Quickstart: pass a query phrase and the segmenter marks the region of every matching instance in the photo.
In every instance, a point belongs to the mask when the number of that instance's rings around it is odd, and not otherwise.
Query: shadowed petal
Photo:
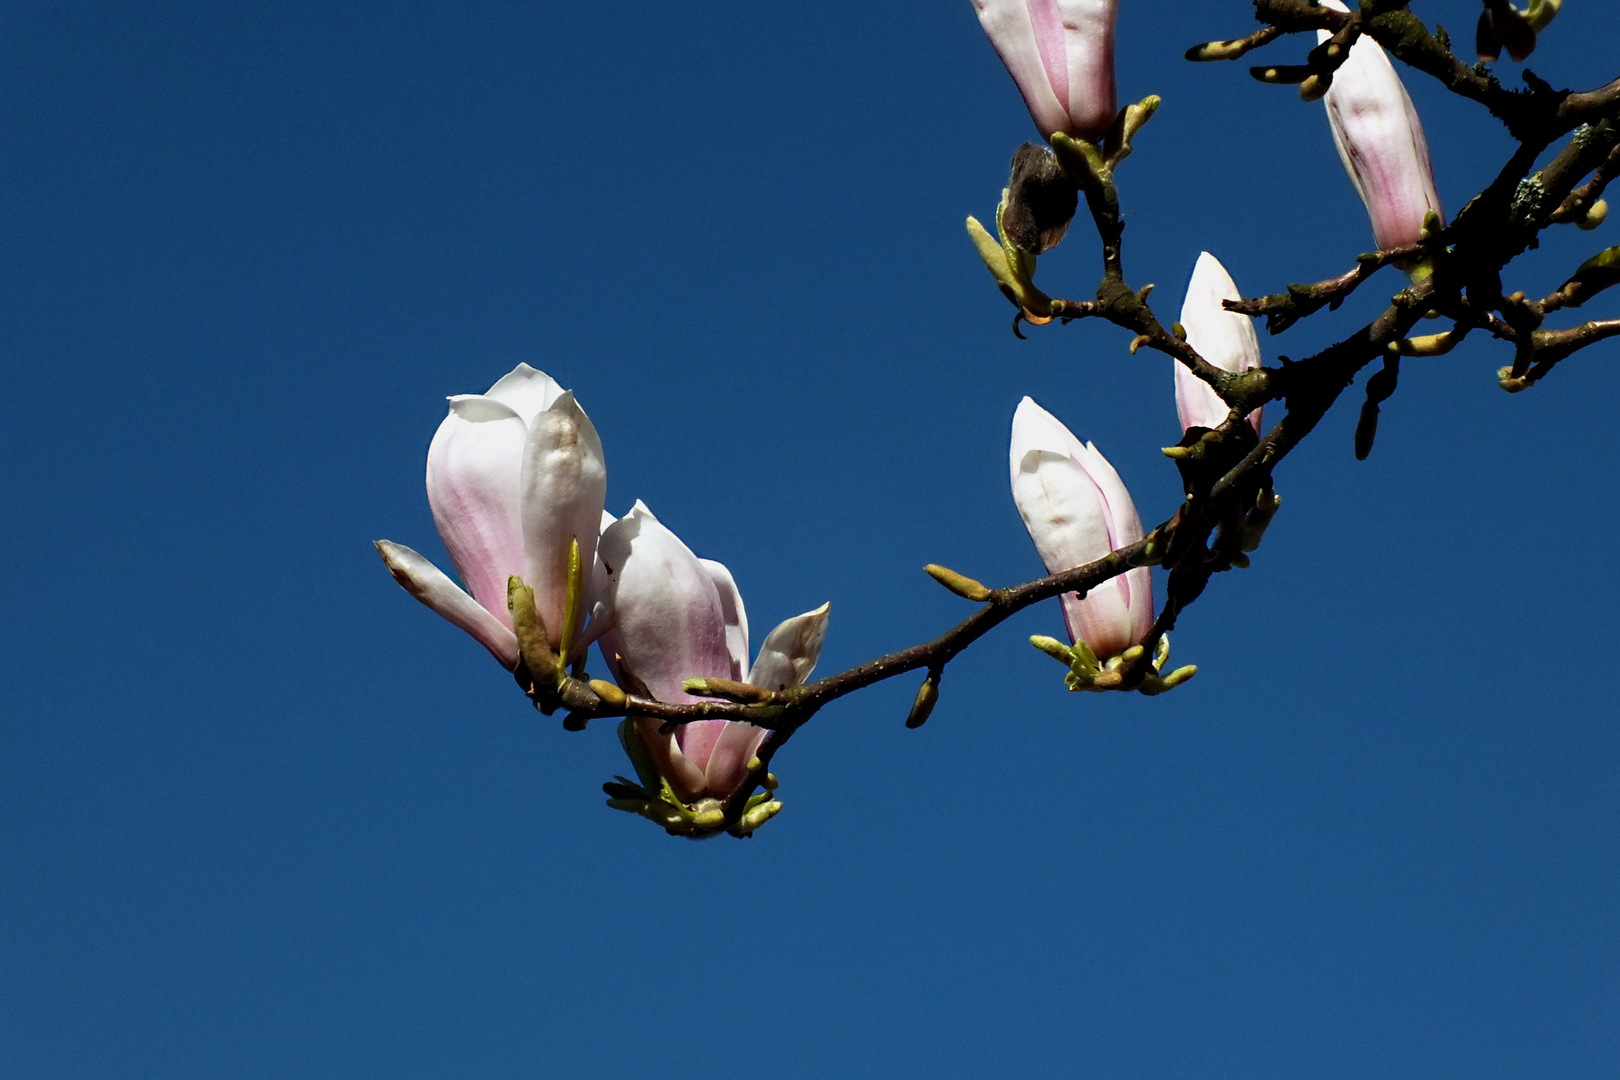
[[[578,540],[583,565],[588,573],[594,562],[606,491],[606,471],[601,444],[594,427],[569,392],[564,393],[534,419],[521,458],[522,535],[526,554],[524,579],[535,591],[536,605],[553,648],[559,645],[562,636],[572,541]],[[578,616],[582,621],[588,609],[582,602]]]
[[[764,729],[742,722],[727,722],[713,746],[705,771],[705,784],[708,794],[724,799],[737,791],[749,771],[747,763],[753,758],[768,732]]]
[[[705,784],[704,770],[688,759],[680,747],[674,734],[660,735],[661,724],[657,719],[639,718],[635,723],[660,774],[667,778],[678,797],[689,802],[699,797],[703,792]]]
[[[741,681],[747,669],[749,648],[746,612],[740,593],[728,568],[714,560],[700,559],[699,561],[710,575],[720,600],[725,621],[727,643],[733,666],[732,679]]]

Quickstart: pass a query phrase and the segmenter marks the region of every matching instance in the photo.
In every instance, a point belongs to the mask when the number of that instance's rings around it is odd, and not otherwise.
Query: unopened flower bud
[[[1383,49],[1371,37],[1358,37],[1324,98],[1335,144],[1345,168],[1368,211],[1378,248],[1386,251],[1422,240],[1427,213],[1442,214],[1422,125],[1408,93]],[[1339,0],[1321,0],[1323,5],[1340,11],[1347,10]],[[1319,41],[1332,37],[1327,30],[1318,30]]]

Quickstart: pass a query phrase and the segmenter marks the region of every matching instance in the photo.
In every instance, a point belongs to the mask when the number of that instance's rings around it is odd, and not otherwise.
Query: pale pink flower
[[[619,684],[628,691],[674,705],[702,701],[683,687],[687,679],[716,678],[748,683],[775,691],[802,684],[816,665],[826,630],[828,605],[784,621],[767,636],[751,668],[748,664],[749,635],[745,606],[729,570],[717,561],[699,559],[639,501],[630,513],[604,530],[599,554],[609,582],[602,606],[613,627],[599,639],[600,650]],[[704,796],[727,798],[739,788],[767,731],[746,723],[714,720],[685,723],[668,735],[660,735],[658,720],[638,719],[636,725],[659,770],[682,800],[690,802]]]
[[[1011,482],[1015,502],[1047,571],[1056,573],[1090,563],[1144,538],[1139,514],[1118,474],[1092,444],[1082,444],[1065,426],[1026,396],[1014,414],[1010,451]],[[1143,641],[1154,623],[1151,571],[1140,566],[1104,582],[1082,597],[1070,592],[1060,598],[1071,641],[1084,641],[1100,660],[1114,656]]]

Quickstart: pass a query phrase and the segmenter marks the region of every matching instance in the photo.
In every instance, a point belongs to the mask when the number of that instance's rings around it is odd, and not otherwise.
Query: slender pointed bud
[[[1250,317],[1225,309],[1223,300],[1240,300],[1242,295],[1218,258],[1205,251],[1198,258],[1186,291],[1179,325],[1184,327],[1187,343],[1210,364],[1235,375],[1261,366],[1259,340]],[[1216,428],[1227,419],[1231,408],[1183,363],[1173,361],[1175,397],[1178,415],[1184,433],[1192,427]],[[1255,409],[1247,419],[1257,434],[1261,431],[1263,409]]]
[[[1026,396],[1014,414],[1009,459],[1014,500],[1048,572],[1055,573],[1088,564],[1144,538],[1139,514],[1118,474],[1093,444],[1083,444],[1052,416]],[[1085,643],[1099,656],[1114,656],[1147,637],[1154,620],[1151,571],[1144,567],[1130,570],[1098,585],[1083,597],[1071,592],[1061,598],[1071,640]]]
[[[1299,97],[1306,102],[1313,102],[1321,99],[1328,92],[1332,85],[1333,77],[1331,73],[1319,72],[1312,74],[1299,84]]]
[[[1334,141],[1346,171],[1368,211],[1377,245],[1384,251],[1422,240],[1426,216],[1431,212],[1443,219],[1423,129],[1409,95],[1382,48],[1368,36],[1356,40],[1324,98]],[[1321,0],[1323,5],[1340,11],[1347,10],[1339,0]],[[1318,30],[1319,42],[1332,37],[1328,31]]]
[[[1620,283],[1620,246],[1605,249],[1582,263],[1559,290],[1564,306],[1574,308],[1582,305],[1593,296]]]
[[[1430,357],[1443,355],[1451,351],[1467,336],[1465,331],[1453,330],[1435,334],[1403,339],[1396,343],[1400,355]]]
[[[1049,322],[1050,308],[1050,299],[1033,287],[1025,273],[1015,271],[1008,258],[1006,245],[989,233],[975,217],[969,216],[966,221],[967,230],[978,254],[1005,296],[1036,323]]]
[[[1132,140],[1160,106],[1162,99],[1156,95],[1150,95],[1137,103],[1126,106],[1119,114],[1104,143],[1107,152],[1106,161],[1111,172],[1133,152]]]
[[[603,680],[594,680],[589,681],[589,686],[602,702],[610,708],[617,709],[623,708],[626,704],[628,699],[623,690],[613,683]]]
[[[687,692],[697,695],[715,697],[734,702],[746,704],[761,704],[770,702],[775,696],[771,691],[739,681],[712,677],[686,680],[684,686]]]
[[[1165,662],[1167,661],[1170,649],[1168,632],[1161,635],[1155,649],[1152,664],[1155,672],[1161,671]]]
[[[1034,635],[1029,639],[1031,645],[1067,666],[1073,660],[1073,649],[1069,646],[1054,638],[1040,635]]]
[[[1027,317],[1038,323],[1051,322],[1050,299],[1034,285],[1033,278],[1037,264],[1036,256],[1019,248],[1010,238],[1005,219],[1010,208],[1010,192],[1005,189],[997,211],[996,222],[1005,261],[1017,291],[1016,301]]]
[[[1239,59],[1253,48],[1248,39],[1230,39],[1207,42],[1190,48],[1184,54],[1184,59],[1194,62],[1228,61]]]
[[[981,25],[1018,87],[1041,135],[1049,139],[1058,132],[1094,139],[1100,138],[1115,118],[1117,109],[1114,72],[1114,34],[1117,0],[973,0]]]
[[[1276,85],[1295,85],[1302,84],[1314,74],[1313,69],[1307,65],[1273,65],[1271,66],[1257,66],[1250,69],[1251,76],[1260,82]]]
[[[743,815],[740,831],[746,834],[754,831],[781,811],[783,804],[779,801],[773,800],[757,806]]]
[[[1518,393],[1528,389],[1531,384],[1527,377],[1514,376],[1512,366],[1504,366],[1498,370],[1498,381],[1501,388],[1509,393]]]
[[[551,683],[563,674],[559,658],[549,647],[546,629],[536,609],[534,592],[517,575],[509,577],[508,590],[508,606],[522,657],[531,675],[539,683]]]
[[[714,829],[720,827],[724,821],[724,812],[718,808],[708,808],[693,815],[692,824],[702,829]]]
[[[1149,696],[1156,696],[1173,689],[1192,678],[1197,672],[1197,665],[1189,665],[1177,669],[1167,676],[1159,677],[1155,676],[1144,680],[1138,689],[1143,694]]]
[[[938,700],[939,695],[937,674],[930,672],[920,687],[905,721],[905,726],[909,729],[919,728],[927,722]]]
[[[929,564],[924,567],[926,573],[954,594],[977,603],[986,602],[993,595],[992,590],[975,580],[938,564]]]

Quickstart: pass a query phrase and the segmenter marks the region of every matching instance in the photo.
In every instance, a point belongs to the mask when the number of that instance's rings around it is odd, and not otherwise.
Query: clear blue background
[[[576,389],[604,436],[615,511],[642,497],[698,551],[733,568],[757,628],[831,599],[824,674],[941,631],[969,610],[919,572],[935,560],[1001,585],[1040,573],[1006,489],[1006,425],[1027,392],[1105,450],[1155,522],[1178,501],[1169,366],[1105,325],[1048,326],[1023,343],[961,230],[966,213],[988,216],[1029,119],[965,2],[815,3],[9,3],[0,6],[0,566],[0,1077],[606,1077],[1613,1078],[1620,1060],[1620,812],[1613,447],[1620,345],[1593,348],[1517,398],[1494,385],[1506,352],[1479,339],[1448,358],[1408,362],[1370,461],[1352,460],[1355,392],[1278,474],[1285,505],[1251,571],[1220,576],[1175,634],[1174,660],[1200,664],[1198,679],[1166,698],[1072,695],[1024,638],[1060,626],[1053,607],[1028,612],[952,666],[928,727],[904,730],[911,678],[828,707],[777,761],[787,809],[751,842],[687,843],[603,806],[598,784],[625,767],[608,724],[574,735],[536,713],[483,651],[395,587],[369,547],[386,536],[442,558],[422,491],[422,459],[448,393],[479,391],[522,360]],[[1341,271],[1371,238],[1316,106],[1230,66],[1183,63],[1187,45],[1252,29],[1248,3],[1125,0],[1119,30],[1121,96],[1166,99],[1123,172],[1130,276],[1173,318],[1197,252],[1213,249],[1250,294]],[[1448,209],[1460,208],[1510,148],[1494,121],[1413,74]],[[1570,0],[1531,66],[1556,84],[1589,88],[1614,75],[1612,13],[1598,0]],[[1508,282],[1540,296],[1616,230],[1556,233]],[[1353,327],[1401,282],[1382,276],[1342,312],[1263,343],[1268,357],[1305,355]],[[1040,268],[1053,293],[1087,296],[1098,260],[1081,226]],[[1417,4],[1470,42],[1474,1]],[[1297,59],[1297,38],[1255,62]]]

